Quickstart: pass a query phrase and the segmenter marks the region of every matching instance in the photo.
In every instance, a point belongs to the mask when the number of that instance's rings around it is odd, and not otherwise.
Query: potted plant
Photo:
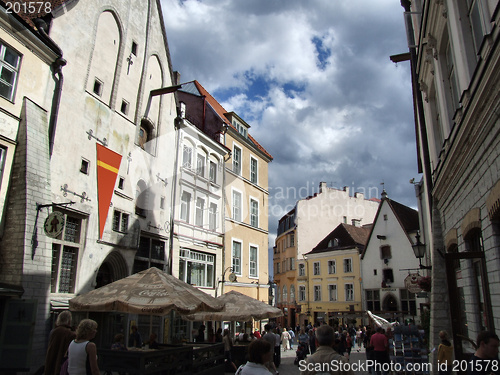
[[[422,290],[426,292],[430,292],[432,284],[431,283],[431,277],[429,276],[424,276],[419,279],[418,283]]]

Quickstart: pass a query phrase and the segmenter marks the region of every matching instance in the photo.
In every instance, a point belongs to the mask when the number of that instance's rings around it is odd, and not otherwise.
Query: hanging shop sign
[[[60,211],[55,211],[50,213],[46,219],[44,223],[44,231],[46,235],[52,238],[56,238],[62,231],[64,227],[64,216]]]
[[[409,292],[414,293],[422,292],[422,289],[419,284],[419,281],[422,276],[417,273],[412,273],[407,276],[404,280],[405,287]]]

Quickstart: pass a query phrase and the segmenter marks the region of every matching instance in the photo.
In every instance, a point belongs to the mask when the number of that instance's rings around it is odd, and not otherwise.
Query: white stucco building
[[[429,308],[426,298],[417,298],[416,293],[408,290],[405,280],[411,274],[424,276],[428,273],[420,268],[419,261],[415,256],[412,246],[416,243],[416,238],[419,228],[418,212],[391,199],[383,192],[382,199],[364,250],[361,256],[361,271],[363,294],[363,308],[383,317],[389,320],[398,319],[400,323],[409,318],[416,323],[420,323],[420,313],[422,308]]]

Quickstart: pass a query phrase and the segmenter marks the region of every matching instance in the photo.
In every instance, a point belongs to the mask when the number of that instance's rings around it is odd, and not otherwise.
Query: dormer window
[[[248,133],[248,128],[245,126],[241,124],[235,120],[233,120],[233,125],[237,130],[243,137],[247,138]]]

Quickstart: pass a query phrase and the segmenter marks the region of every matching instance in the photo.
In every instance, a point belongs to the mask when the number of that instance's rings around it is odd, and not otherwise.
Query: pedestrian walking
[[[58,316],[56,322],[56,327],[49,333],[49,340],[45,363],[45,375],[59,375],[63,359],[68,349],[70,342],[76,337],[76,333],[71,329],[72,319],[71,311],[66,310],[61,312]]]

